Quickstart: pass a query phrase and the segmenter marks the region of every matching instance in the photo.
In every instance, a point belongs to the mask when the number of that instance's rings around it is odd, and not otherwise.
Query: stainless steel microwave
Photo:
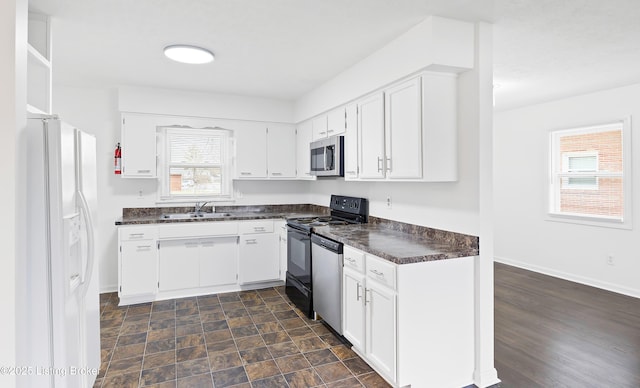
[[[310,143],[310,160],[311,174],[317,176],[344,176],[344,136],[334,136],[324,139],[315,141]]]

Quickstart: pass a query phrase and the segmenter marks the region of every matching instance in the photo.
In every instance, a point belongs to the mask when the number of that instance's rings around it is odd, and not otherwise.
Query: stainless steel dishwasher
[[[312,286],[314,294],[313,305],[315,313],[321,317],[329,326],[339,334],[342,335],[342,278],[343,256],[343,244],[320,236],[313,233],[311,237],[312,247],[312,256],[313,260],[312,269]]]

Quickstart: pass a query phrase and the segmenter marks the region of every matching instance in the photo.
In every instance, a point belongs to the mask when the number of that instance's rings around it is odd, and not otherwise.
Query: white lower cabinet
[[[127,226],[119,227],[119,296],[121,305],[126,305],[170,298],[199,295],[207,293],[235,291],[273,285],[281,281],[284,274],[280,257],[286,261],[286,237],[282,240],[284,222],[271,220],[231,221],[216,222],[170,223],[161,225]],[[274,230],[274,223],[279,227]]]
[[[223,237],[187,240],[168,240],[160,242],[159,267],[159,291],[168,291],[226,285],[236,283],[238,271],[237,264],[237,237]]]
[[[199,240],[169,240],[160,242],[159,257],[159,291],[169,291],[197,287],[199,283]]]
[[[365,303],[365,311],[366,317],[365,321],[366,335],[365,354],[370,362],[374,363],[382,373],[395,382],[396,378],[396,294],[394,290],[377,284],[369,278],[366,279]]]
[[[365,326],[364,291],[365,279],[364,275],[345,266],[343,273],[343,334],[352,344],[354,348],[364,351],[365,347]]]
[[[473,384],[474,360],[474,257],[462,258],[398,265],[346,245],[344,251],[343,286],[343,334],[352,344],[354,349],[366,362],[395,387],[459,387]]]
[[[236,283],[238,278],[238,238],[234,236],[232,237],[222,237],[206,239],[201,240],[199,259],[199,283],[200,287],[227,285]]]
[[[122,241],[120,247],[120,279],[119,296],[124,297],[148,294],[155,294],[157,290],[157,253],[156,242],[153,240],[143,240],[139,241]]]
[[[272,233],[240,235],[239,260],[239,280],[241,285],[251,283],[279,280],[280,275],[279,246],[278,237],[275,233],[271,232]]]
[[[135,226],[131,227],[123,227],[118,229],[119,243],[119,255],[118,259],[119,267],[119,297],[123,298],[140,296],[148,298],[153,298],[157,291],[158,273],[158,255],[156,239],[157,235],[155,228],[151,228],[142,226]]]

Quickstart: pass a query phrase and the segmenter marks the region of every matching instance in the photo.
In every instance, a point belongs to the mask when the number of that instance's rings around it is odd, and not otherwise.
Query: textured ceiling
[[[471,21],[482,20],[494,22],[494,56],[497,109],[503,109],[640,81],[640,0],[309,0],[30,0],[30,8],[53,16],[54,85],[111,87],[124,84],[269,97],[290,100],[301,96],[365,57],[431,14]],[[161,52],[164,46],[179,43],[200,45],[215,52],[216,62],[206,65],[189,66],[168,61]]]

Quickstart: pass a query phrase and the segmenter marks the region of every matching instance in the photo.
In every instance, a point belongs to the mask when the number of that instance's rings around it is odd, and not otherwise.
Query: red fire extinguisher
[[[115,148],[114,164],[115,170],[114,168],[114,173],[117,174],[121,174],[121,153],[122,155],[120,143],[117,143],[116,150]]]

